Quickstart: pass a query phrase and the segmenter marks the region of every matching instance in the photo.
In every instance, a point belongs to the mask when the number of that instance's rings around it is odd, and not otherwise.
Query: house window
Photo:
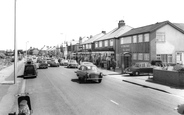
[[[91,49],[91,44],[88,44],[88,49]]]
[[[102,41],[99,41],[99,47],[102,47]]]
[[[143,60],[143,53],[138,53],[138,60]]]
[[[113,39],[111,39],[110,42],[110,46],[113,46]]]
[[[122,44],[126,44],[131,43],[131,36],[127,37],[126,36],[123,40],[124,43]]]
[[[95,46],[97,49],[98,46],[98,42],[95,42]]]
[[[149,34],[144,34],[144,42],[149,42]]]
[[[83,45],[83,49],[85,49],[85,45]]]
[[[165,63],[172,63],[172,54],[157,54],[157,57],[156,55],[157,60],[160,60]]]
[[[172,63],[172,54],[168,54],[168,58],[167,56],[168,60],[168,63]]]
[[[133,58],[132,56],[133,60],[137,60],[137,53],[133,53]]]
[[[145,53],[144,56],[144,60],[149,61],[149,53]]]
[[[123,39],[125,38],[121,38],[121,44],[123,44]]]
[[[143,42],[143,35],[138,35],[138,42]]]
[[[159,42],[165,42],[165,33],[163,32],[157,32],[156,35],[156,41]]]
[[[133,43],[137,43],[137,36],[135,36],[137,35],[133,36]]]
[[[105,47],[108,46],[108,40],[103,41],[105,42]]]

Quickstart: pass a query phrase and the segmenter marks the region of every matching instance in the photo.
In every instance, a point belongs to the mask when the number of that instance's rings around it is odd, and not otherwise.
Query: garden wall
[[[184,72],[172,71],[164,70],[160,70],[154,69],[153,72],[153,81],[158,82],[169,85],[172,85],[182,87],[184,86]]]

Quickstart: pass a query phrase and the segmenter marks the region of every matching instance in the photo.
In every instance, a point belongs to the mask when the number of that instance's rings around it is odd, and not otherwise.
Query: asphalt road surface
[[[166,93],[147,88],[142,87],[124,82],[122,80],[107,76],[104,76],[102,83],[96,83],[92,81],[85,83],[79,84],[76,74],[73,72],[77,69],[69,69],[62,66],[58,67],[50,67],[47,69],[38,69],[38,77],[35,79],[26,79],[26,92],[28,92],[31,99],[31,103],[33,112],[33,115],[179,115],[174,109],[183,99],[179,97]]]

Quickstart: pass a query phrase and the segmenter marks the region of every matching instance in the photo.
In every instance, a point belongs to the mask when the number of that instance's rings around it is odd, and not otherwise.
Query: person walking
[[[114,58],[112,61],[113,72],[114,70],[115,72],[116,66],[116,62]]]

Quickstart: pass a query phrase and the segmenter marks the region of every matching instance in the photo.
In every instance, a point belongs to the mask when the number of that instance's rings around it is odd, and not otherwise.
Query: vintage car
[[[47,69],[48,68],[48,64],[46,60],[43,60],[39,62],[39,68],[42,69],[42,68]]]
[[[67,68],[78,68],[78,64],[76,60],[70,60],[68,63]]]
[[[78,68],[80,68],[81,65],[92,64],[93,66],[93,63],[91,62],[81,62],[79,66],[78,64]]]
[[[84,64],[80,66],[79,70],[75,71],[76,75],[78,76],[79,82],[79,83],[86,82],[88,80],[94,80],[100,83],[101,83],[103,76],[104,75],[100,72],[98,70],[96,66],[97,65],[89,64],[85,64],[84,66]]]
[[[59,67],[60,65],[57,59],[54,59],[50,61],[50,67]]]
[[[129,67],[124,70],[124,74],[134,75],[147,74],[152,74],[153,72],[153,66],[148,62],[136,62],[135,64]]]
[[[25,65],[23,78],[28,78],[32,77],[36,78],[37,76],[37,70],[36,65],[31,62],[27,62],[27,64]]]
[[[60,65],[63,66],[67,66],[69,62],[68,60],[64,59],[62,61],[61,59]]]

